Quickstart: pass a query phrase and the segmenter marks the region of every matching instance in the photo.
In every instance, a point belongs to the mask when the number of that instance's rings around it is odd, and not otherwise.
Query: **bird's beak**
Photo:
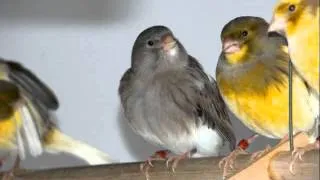
[[[272,36],[275,31],[277,33],[284,36],[285,34],[286,24],[286,20],[283,18],[277,18],[273,17],[269,26],[268,31],[268,36]]]
[[[240,51],[240,45],[239,41],[234,40],[230,39],[225,39],[223,42],[223,46],[222,48],[224,53],[230,54],[234,53],[238,51]]]
[[[176,40],[174,38],[171,34],[166,34],[168,35],[164,35],[161,39],[161,44],[162,48],[166,51],[168,51],[174,48],[176,44]]]

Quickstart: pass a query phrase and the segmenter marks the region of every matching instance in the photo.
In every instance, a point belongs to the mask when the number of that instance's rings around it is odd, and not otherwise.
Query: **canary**
[[[288,42],[289,52],[292,62],[296,67],[297,71],[302,75],[314,90],[319,99],[319,27],[319,0],[280,0],[275,6],[273,12],[273,16],[268,32],[278,32],[287,38]],[[296,148],[293,153],[294,157],[290,165],[290,171],[293,172],[292,168],[295,161],[304,154],[304,152],[315,148],[319,148],[319,142],[315,140],[315,143],[311,143],[303,148]],[[319,104],[316,104],[314,109],[319,112]]]
[[[214,156],[219,154],[224,146],[228,145],[230,150],[234,149],[236,140],[226,106],[218,90],[215,80],[206,74],[202,66],[196,58],[192,57],[170,28],[162,25],[154,25],[143,30],[137,37],[132,49],[131,67],[125,72],[120,81],[119,88],[119,94],[125,117],[133,130],[148,142],[166,149],[167,151],[156,152],[156,157],[152,156],[146,163],[152,165],[151,161],[156,159],[163,158],[170,152],[176,154],[167,159],[167,165],[172,162],[171,168],[174,171],[180,160],[191,157],[197,157]],[[146,168],[145,173],[146,177],[149,178],[148,171],[149,166],[143,164],[140,168]]]
[[[53,122],[52,115],[53,111],[57,110],[59,106],[59,103],[57,98],[51,89],[45,84],[32,72],[17,62],[0,59],[0,150],[3,150],[11,152],[17,150],[19,154],[16,163],[18,163],[20,159],[24,159],[27,147],[31,155],[35,157],[40,155],[45,151],[51,153],[60,153],[62,152],[72,154],[84,160],[91,165],[106,164],[113,162],[110,156],[84,143],[67,136],[61,132]]]
[[[219,89],[226,103],[232,112],[250,129],[259,134],[270,138],[279,139],[284,139],[288,134],[288,110],[289,106],[288,73],[290,59],[286,39],[278,34],[268,37],[268,29],[269,25],[263,18],[250,16],[242,16],[234,19],[227,23],[223,28],[221,33],[222,51],[216,69],[216,77]],[[293,67],[293,103],[293,132],[308,132],[313,140],[315,139],[316,115],[313,104],[317,101],[317,97],[299,73]],[[230,156],[233,161],[235,157],[231,152]]]
[[[289,52],[291,59],[293,63],[296,67],[298,71],[315,90],[319,93],[319,0],[280,0],[274,9],[273,16],[268,32],[272,32],[276,31],[276,32],[280,33],[286,37],[288,41]]]

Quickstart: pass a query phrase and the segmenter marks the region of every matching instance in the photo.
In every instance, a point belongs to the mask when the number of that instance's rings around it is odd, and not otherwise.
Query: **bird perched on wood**
[[[273,17],[269,28],[269,32],[278,32],[287,38],[288,42],[289,52],[292,62],[296,67],[297,71],[305,78],[308,83],[314,90],[319,98],[319,55],[320,51],[319,46],[319,7],[319,0],[280,0],[274,8]],[[290,165],[290,169],[292,173],[293,165],[297,158],[304,154],[305,152],[315,148],[320,148],[319,141],[315,141],[315,143],[311,143],[303,148],[296,148],[293,153],[294,157]],[[316,110],[319,111],[319,105],[318,103]]]
[[[189,157],[212,156],[217,155],[224,144],[229,146],[231,150],[235,148],[235,137],[229,117],[227,113],[227,109],[220,95],[215,82],[204,71],[202,67],[196,59],[189,55],[184,47],[174,35],[168,27],[158,25],[150,27],[141,32],[134,43],[131,59],[131,66],[124,74],[120,81],[119,92],[120,97],[125,116],[133,130],[147,141],[155,145],[160,146],[167,150],[157,152],[157,157],[166,159],[169,151],[179,156],[168,157],[167,164],[173,161],[172,170],[177,166],[179,160]],[[152,165],[151,161],[158,158],[151,156],[146,163]]]
[[[231,110],[248,128],[261,135],[271,138],[286,140],[288,136],[288,111],[289,105],[288,74],[288,67],[290,60],[286,40],[278,34],[268,37],[267,33],[269,25],[265,20],[259,17],[247,16],[242,16],[234,19],[227,23],[223,28],[221,33],[222,51],[216,69],[216,78],[219,89],[224,100]],[[311,88],[293,67],[293,100],[292,104],[293,112],[293,133],[301,132],[308,132],[314,141],[316,134],[316,119],[317,115],[314,109],[317,102],[317,96],[312,92]],[[225,168],[232,163],[236,155],[232,152],[225,163]]]
[[[33,72],[16,62],[3,59],[0,59],[0,150],[14,151],[18,150],[18,157],[16,163],[19,163],[19,159],[24,159],[27,149],[31,155],[36,157],[40,155],[45,151],[51,153],[60,153],[62,152],[74,155],[84,160],[91,165],[106,164],[114,161],[106,154],[84,143],[67,136],[61,132],[53,122],[52,113],[59,108],[59,103],[57,98],[50,88],[39,79]],[[11,171],[8,175],[12,173]]]

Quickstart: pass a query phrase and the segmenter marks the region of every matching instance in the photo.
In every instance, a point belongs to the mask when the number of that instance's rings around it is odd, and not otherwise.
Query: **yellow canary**
[[[280,33],[286,37],[288,41],[289,52],[292,63],[295,65],[297,70],[315,90],[319,93],[319,24],[319,0],[280,0],[274,8],[273,17],[268,31],[271,32],[277,31],[276,32]]]
[[[241,16],[232,20],[224,26],[221,33],[222,47],[222,52],[219,58],[216,71],[216,79],[222,96],[232,112],[250,129],[259,134],[270,138],[279,139],[285,138],[288,134],[288,106],[289,102],[288,77],[288,65],[290,60],[285,38],[274,33],[275,36],[269,37],[267,32],[269,25],[265,20],[259,17],[247,16]],[[317,101],[317,97],[312,93],[311,89],[303,78],[293,69],[293,132],[296,133],[301,131],[309,133],[313,142],[315,140],[316,114],[311,107]]]
[[[31,155],[35,157],[41,155],[45,151],[51,153],[60,153],[62,152],[74,155],[82,159],[91,165],[106,164],[111,163],[113,160],[106,154],[97,149],[77,140],[71,138],[59,131],[59,130],[52,120],[52,112],[58,109],[59,105],[58,100],[53,92],[34,74],[17,62],[0,59],[0,150],[5,150],[10,152],[18,150],[18,157],[16,163],[25,157],[25,148],[27,148]]]
[[[277,32],[285,36],[288,42],[289,52],[292,63],[294,64],[297,70],[306,80],[311,87],[312,87],[319,98],[319,55],[320,51],[319,46],[319,0],[279,0],[274,8],[273,15],[268,31],[271,33],[273,32]],[[295,161],[307,151],[315,148],[319,149],[320,147],[319,136],[317,141],[313,142],[302,148],[296,148],[293,153],[294,157],[290,165],[290,171],[293,172],[292,168]],[[319,116],[319,100],[313,108]]]

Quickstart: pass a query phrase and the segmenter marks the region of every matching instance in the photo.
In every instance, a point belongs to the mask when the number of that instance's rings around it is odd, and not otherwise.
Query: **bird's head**
[[[307,20],[313,18],[313,16],[317,14],[319,10],[319,0],[279,0],[279,1],[275,6],[273,12],[273,16],[268,31],[269,33],[276,32],[283,35],[287,37],[291,35],[296,31],[298,26],[302,26],[303,28],[307,28],[306,23],[311,23]]]
[[[182,45],[175,37],[170,29],[164,26],[152,26],[142,31],[137,38],[134,44],[132,52],[132,65],[133,69],[138,70],[143,70],[148,69],[153,71],[170,69],[171,68],[177,68],[182,67],[187,63],[187,59],[188,55],[186,51]]]
[[[267,36],[268,23],[263,19],[258,17],[248,16],[242,16],[234,19],[227,23],[223,28],[221,33],[222,49],[222,53],[224,56],[226,61],[230,64],[237,64],[245,62],[249,60],[250,55],[259,53],[263,48],[264,44],[264,40]]]

